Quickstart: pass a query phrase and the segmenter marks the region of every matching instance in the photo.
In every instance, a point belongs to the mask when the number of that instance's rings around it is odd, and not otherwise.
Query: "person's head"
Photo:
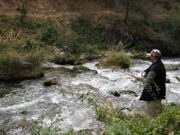
[[[150,61],[153,63],[157,62],[156,61],[161,59],[161,54],[160,50],[156,49],[153,49],[150,54]]]

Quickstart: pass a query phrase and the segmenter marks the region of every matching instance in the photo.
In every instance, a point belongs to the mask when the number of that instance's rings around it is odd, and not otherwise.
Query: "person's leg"
[[[161,100],[156,100],[158,101],[147,101],[145,104],[145,111],[146,115],[150,116],[151,117],[155,117],[162,112],[162,107]]]

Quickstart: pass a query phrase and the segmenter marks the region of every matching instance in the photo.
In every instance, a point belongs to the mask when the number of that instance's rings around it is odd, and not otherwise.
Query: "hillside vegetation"
[[[148,51],[153,48],[157,48],[161,49],[164,55],[175,56],[180,56],[179,47],[179,31],[180,14],[179,16],[180,8],[180,2],[177,0],[167,1],[169,0],[154,0],[147,3],[145,0],[131,1],[127,7],[126,0],[75,0],[77,1],[69,0],[54,0],[50,1],[46,0],[7,0],[9,1],[0,0],[0,33],[3,38],[9,31],[13,31],[15,33],[13,34],[20,33],[24,36],[19,36],[19,38],[24,39],[27,34],[31,40],[35,40],[42,43],[37,37],[39,33],[38,29],[44,27],[44,29],[52,29],[54,27],[58,34],[61,33],[61,35],[56,35],[57,37],[61,37],[62,41],[66,38],[78,46],[81,44],[88,44],[86,49],[93,48],[99,44],[104,44],[103,48],[113,44],[117,45],[120,40],[126,47],[146,51]],[[20,23],[18,24],[17,20],[19,17]],[[44,24],[49,22],[48,26]],[[128,8],[128,14],[126,13]]]
[[[4,53],[1,57],[7,54],[14,54],[18,57],[18,61],[12,61],[12,63],[5,63],[8,68],[13,62],[20,63],[22,67],[29,65],[35,65],[40,69],[41,62],[46,61],[52,61],[61,64],[76,64],[83,62],[78,60],[81,59],[81,54],[87,54],[86,58],[90,59],[97,58],[97,54],[110,48],[116,47],[120,45],[128,51],[136,52],[137,51],[149,52],[152,48],[159,48],[164,56],[180,56],[180,4],[179,0],[172,0],[171,2],[166,0],[155,0],[151,1],[141,0],[132,1],[122,0],[90,0],[54,0],[50,1],[46,0],[0,0],[0,51],[8,50],[8,53]],[[32,52],[35,52],[46,55],[36,55],[32,57]],[[0,72],[4,72],[4,67],[0,67]],[[1,64],[5,62],[4,59],[0,59]],[[12,55],[8,55],[7,60]],[[28,67],[31,71],[35,70]],[[6,70],[11,71],[11,68]],[[38,75],[37,76],[41,75],[38,71]],[[28,70],[31,74],[35,75]],[[29,78],[35,78],[33,77],[28,77]]]

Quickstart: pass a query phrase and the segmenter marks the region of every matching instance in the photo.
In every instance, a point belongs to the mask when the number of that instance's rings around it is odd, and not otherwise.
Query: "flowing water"
[[[96,120],[95,108],[89,100],[86,100],[89,95],[94,95],[96,99],[103,100],[110,102],[115,106],[120,108],[123,110],[130,110],[136,112],[141,112],[142,110],[143,102],[138,100],[142,90],[142,84],[134,79],[133,75],[140,73],[150,65],[150,62],[142,60],[133,60],[133,65],[127,70],[106,68],[99,68],[96,66],[97,62],[90,62],[83,65],[93,70],[92,71],[80,73],[73,72],[73,66],[64,66],[48,63],[44,65],[49,68],[43,78],[35,80],[29,80],[13,83],[0,83],[0,91],[4,91],[4,93],[0,98],[0,131],[4,131],[8,135],[24,135],[31,134],[31,128],[28,128],[28,122],[34,122],[44,127],[55,127],[61,133],[73,129],[75,132],[86,129],[90,130],[92,134],[95,134],[96,130],[104,125]],[[180,59],[165,59],[163,61],[166,66],[178,67],[174,70],[167,72],[167,77],[171,82],[166,84],[167,88],[167,99],[163,101],[166,104],[173,103],[180,104],[180,79],[180,72],[179,68],[180,63]],[[59,84],[46,87],[43,84],[44,80],[50,79],[54,78],[57,80]],[[118,95],[112,94],[114,93],[118,93]]]

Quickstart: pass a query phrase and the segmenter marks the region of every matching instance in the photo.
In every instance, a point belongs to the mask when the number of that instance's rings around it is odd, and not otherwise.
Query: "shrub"
[[[174,12],[170,13],[169,17],[164,21],[166,21],[165,28],[166,29],[170,32],[169,34],[171,35],[172,33],[172,37],[176,40],[179,40],[180,32],[180,8],[176,11],[172,11]]]
[[[26,52],[26,53],[36,50],[40,49],[42,47],[41,44],[43,44],[37,41],[38,40],[31,39],[28,39],[20,41],[14,45],[13,46],[14,48],[20,52]]]
[[[38,49],[39,50],[33,50],[27,53],[26,58],[27,61],[33,64],[34,67],[39,67],[43,60],[44,60],[44,56],[43,51]]]
[[[15,51],[13,50],[6,50],[6,51],[0,54],[0,77],[2,78],[6,78],[4,79],[11,77],[9,76],[14,76],[18,73],[16,72],[19,71],[21,67],[20,55]]]
[[[105,29],[105,25],[101,23],[94,23],[93,24],[92,19],[89,15],[83,14],[81,14],[76,20],[72,20],[71,24],[71,28],[80,36],[78,41],[82,44],[86,43],[91,44],[96,44],[103,43],[105,40],[105,33],[104,35]]]
[[[92,34],[93,27],[90,16],[86,14],[81,14],[76,20],[72,20],[71,25],[72,29],[80,34],[88,34],[88,35]]]
[[[107,67],[116,67],[127,68],[129,67],[131,63],[131,59],[130,58],[127,54],[128,53],[126,53],[122,50],[120,51],[111,51],[107,52],[106,56],[101,59],[100,61],[100,65]]]
[[[51,44],[58,40],[58,36],[59,36],[57,29],[56,30],[55,26],[51,25],[46,25],[46,27],[42,30],[41,35],[41,41],[45,42],[49,44]]]
[[[38,51],[26,54],[27,55],[23,57],[25,58],[22,58],[21,54],[16,51],[13,49],[9,49],[5,48],[3,53],[0,54],[0,80],[6,81],[9,80],[13,80],[20,79],[18,80],[25,79],[29,79],[38,78],[43,76],[43,71],[40,65],[43,59],[43,54]]]
[[[153,20],[151,25],[156,32],[159,32],[159,41],[156,41],[161,45],[157,47],[164,53],[162,54],[173,56],[179,56],[180,54],[180,45],[179,47],[180,41],[179,37],[180,35],[180,8],[179,6],[176,10],[172,10],[169,14],[168,17],[163,20]],[[155,46],[151,45],[151,49],[152,48]],[[155,44],[157,44],[156,42]]]

